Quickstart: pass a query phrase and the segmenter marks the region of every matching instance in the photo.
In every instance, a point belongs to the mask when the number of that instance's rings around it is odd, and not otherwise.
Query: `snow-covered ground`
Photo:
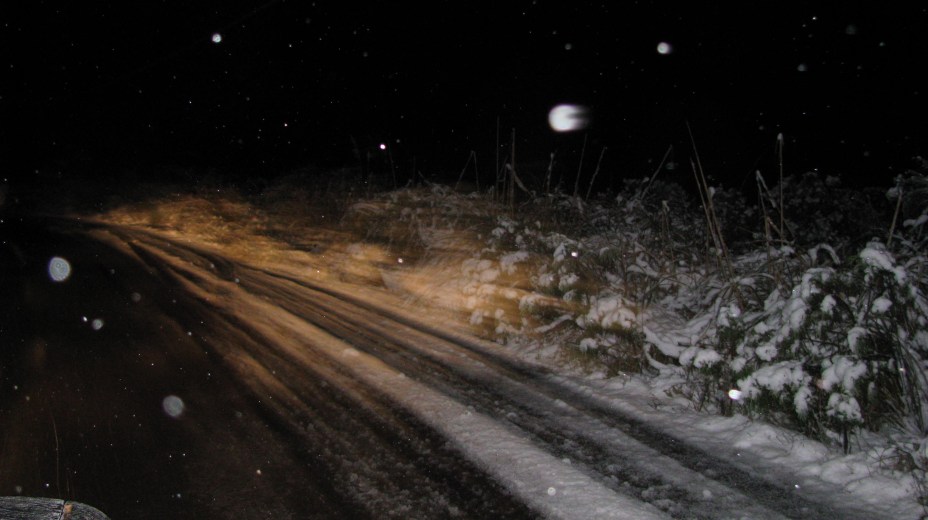
[[[503,352],[554,371],[560,383],[750,472],[796,489],[802,497],[888,518],[919,518],[925,513],[917,498],[925,494],[917,477],[924,443],[910,452],[898,451],[900,436],[854,428],[847,455],[833,431],[823,432],[830,445],[761,419],[749,402],[764,389],[789,390],[790,406],[800,410],[812,399],[809,388],[837,391],[820,409],[849,423],[861,418],[860,406],[849,391],[863,374],[853,359],[830,354],[820,373],[807,374],[801,361],[776,359],[777,349],[789,349],[807,314],[830,311],[834,304],[821,290],[832,275],[829,261],[808,267],[791,294],[763,293],[761,310],[747,306],[737,292],[762,292],[769,287],[747,275],[733,276],[734,284],[706,275],[706,265],[719,265],[675,244],[706,239],[682,235],[694,230],[675,228],[670,211],[654,216],[657,227],[635,220],[635,213],[623,213],[624,223],[578,200],[563,197],[545,210],[552,219],[581,218],[610,231],[572,238],[541,219],[542,211],[503,212],[483,195],[460,195],[440,186],[427,189],[398,191],[350,205],[340,227],[284,219],[307,216],[275,213],[272,206],[256,212],[243,202],[174,200],[156,208],[122,208],[102,217],[105,221],[156,228],[168,236],[214,247],[245,262],[316,282],[362,284],[364,292],[386,290],[402,299],[405,311],[427,314],[421,317],[496,341]],[[381,383],[401,401],[412,403],[452,437],[467,445],[514,489],[524,487],[531,472],[550,472],[567,490],[566,497],[576,497],[577,486],[588,486],[590,514],[614,497],[595,500],[597,488],[560,461],[547,459],[513,438],[506,459],[486,455],[493,439],[508,438],[491,423],[424,391],[410,381]],[[884,273],[902,283],[907,271],[876,243],[858,253],[870,277]],[[776,257],[797,258],[795,252],[784,246],[761,253],[741,254],[727,263],[740,273],[760,264],[795,270],[795,265]],[[727,364],[743,367],[752,363],[757,367],[751,375],[703,388],[699,373]],[[733,353],[720,353],[720,335],[737,324],[749,324],[762,343],[732,345]],[[866,303],[876,314],[885,313],[892,303],[881,295]],[[552,485],[535,506],[553,513],[560,510],[544,501],[560,492]],[[653,249],[665,248],[673,277]],[[383,370],[358,377],[383,378]],[[732,416],[718,413],[727,401]],[[233,223],[248,214],[250,224]],[[922,225],[913,219],[908,228]],[[822,256],[836,254],[823,248]]]
[[[542,361],[562,372],[565,379],[584,391],[594,392],[614,406],[656,425],[673,436],[740,463],[756,472],[774,476],[775,480],[805,490],[806,497],[821,493],[835,500],[835,494],[846,493],[893,518],[918,518],[925,512],[916,500],[923,491],[910,472],[899,471],[898,459],[887,438],[862,431],[850,454],[844,454],[840,446],[829,446],[790,430],[737,414],[727,417],[696,410],[692,399],[683,397],[678,389],[686,380],[679,367],[663,366],[656,376],[630,373],[609,374],[602,368],[564,363],[563,344],[544,337],[520,335],[526,328],[510,322],[494,297],[518,301],[521,305],[547,296],[520,290],[512,283],[495,284],[501,275],[512,273],[514,264],[526,260],[535,253],[523,249],[512,252],[501,252],[495,261],[488,260],[486,251],[457,265],[445,265],[435,260],[428,266],[441,274],[426,277],[436,282],[436,286],[423,285],[421,273],[398,270],[384,274],[390,288],[418,293],[418,297],[449,303],[449,287],[458,287],[465,296],[462,307],[471,311],[470,324],[479,324],[485,319],[496,318],[494,330],[512,350],[533,361]],[[561,315],[537,329],[555,327],[563,321],[595,322],[604,330],[617,323],[631,328],[640,323],[648,343],[674,358],[683,358],[698,367],[708,355],[717,356],[711,349],[679,347],[698,337],[703,343],[712,343],[712,337],[706,337],[706,324],[698,319],[683,322],[676,316],[636,310],[639,306],[618,294],[606,294],[595,299],[586,313],[579,316]],[[562,261],[579,249],[579,242],[566,237],[560,237],[554,248],[555,259]],[[579,340],[578,349],[598,349],[616,340],[605,335]],[[560,282],[569,288],[578,275],[560,273]],[[760,383],[774,384],[779,375],[775,373],[758,377]],[[503,235],[507,230],[497,227],[494,232]],[[427,244],[440,252],[444,246]]]

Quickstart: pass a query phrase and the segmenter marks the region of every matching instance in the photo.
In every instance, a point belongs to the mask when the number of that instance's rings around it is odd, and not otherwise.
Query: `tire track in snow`
[[[295,443],[305,447],[311,459],[325,462],[333,481],[339,481],[373,518],[487,517],[532,518],[537,515],[515,500],[478,468],[446,445],[446,440],[414,416],[397,408],[374,388],[361,383],[340,364],[328,362],[321,356],[295,364],[292,356],[282,355],[281,333],[263,331],[221,306],[206,301],[218,299],[206,287],[210,287],[209,273],[172,262],[157,247],[129,243],[130,248],[150,266],[174,280],[184,293],[195,295],[185,306],[190,313],[182,320],[206,348],[219,354],[241,383],[268,411],[265,418],[275,429],[290,436]]]
[[[519,361],[489,351],[471,338],[424,324],[393,309],[384,308],[369,300],[268,271],[256,270],[266,276],[282,280],[313,292],[309,306],[295,309],[293,303],[309,297],[296,291],[264,295],[277,298],[282,306],[336,335],[366,345],[379,345],[370,352],[400,370],[406,370],[449,395],[461,396],[484,412],[533,434],[555,453],[588,462],[598,479],[617,489],[616,482],[631,483],[634,493],[640,498],[662,504],[667,512],[689,518],[695,512],[697,517],[716,518],[720,516],[767,518],[873,518],[872,514],[810,501],[794,489],[767,480],[667,435],[634,418],[608,407],[558,382],[550,374],[527,367]],[[539,405],[539,394],[564,405],[562,411],[572,411],[571,419],[551,420],[551,404]],[[269,287],[280,287],[264,279],[244,284],[257,293],[267,293]],[[462,348],[474,362],[491,371],[473,371],[458,361]],[[313,308],[326,310],[328,328],[313,317]],[[357,307],[380,316],[374,320],[368,315],[358,320]],[[617,431],[626,436],[623,442],[604,440]],[[634,443],[637,462],[625,462]],[[668,504],[668,500],[683,502],[679,508]],[[473,388],[480,388],[483,395],[472,393]],[[394,345],[386,346],[383,338],[388,338]],[[247,269],[238,271],[246,277]]]
[[[471,407],[480,414],[509,425],[509,429],[523,431],[557,457],[580,462],[586,474],[608,488],[653,501],[676,516],[691,518],[748,517],[774,518],[780,515],[791,518],[825,517],[864,518],[851,511],[842,511],[804,499],[800,494],[767,481],[682,442],[566,386],[544,370],[536,370],[511,357],[487,350],[487,345],[450,330],[436,328],[369,299],[280,274],[231,262],[213,253],[173,242],[174,252],[212,275],[226,280],[241,277],[241,288],[270,300],[299,318],[362,350],[400,372],[412,375],[420,382]],[[700,487],[713,497],[710,502],[698,493]],[[167,243],[159,239],[153,247],[162,248]],[[202,273],[194,276],[196,283],[203,283]]]
[[[459,345],[442,341],[430,335],[383,317],[369,321],[359,316],[352,305],[323,293],[310,293],[312,303],[301,302],[308,297],[305,291],[289,289],[260,278],[253,279],[245,272],[241,272],[242,284],[248,289],[275,301],[297,316],[350,343],[425,384],[474,407],[477,411],[531,435],[535,442],[558,457],[581,465],[589,475],[615,491],[632,495],[657,507],[678,518],[784,518],[752,499],[689,470],[657,451],[641,444],[621,431],[629,429],[623,424],[606,424],[577,410],[560,399],[548,396],[529,385],[517,381],[521,378],[505,370],[500,371],[491,356],[477,356],[471,351],[462,359]],[[817,516],[811,509],[802,509],[796,517]]]
[[[238,323],[256,337],[263,337],[262,346],[286,353],[291,360],[306,370],[323,359],[338,360],[339,370],[348,370],[356,384],[358,379],[378,393],[388,396],[389,400],[426,422],[431,430],[441,434],[470,459],[486,470],[534,509],[549,518],[589,518],[643,519],[664,517],[651,507],[608,489],[572,466],[537,448],[522,435],[514,433],[490,418],[399,373],[372,356],[360,352],[341,340],[284,311],[266,299],[244,294],[236,295],[235,303],[230,303],[228,291],[241,289],[237,284],[209,279],[213,274],[189,261],[190,250],[177,256],[163,252],[163,244],[138,245],[152,264],[163,264],[160,268],[174,272],[184,291],[213,306],[225,316],[249,316]],[[299,404],[278,387],[271,395],[283,396],[287,408]],[[191,322],[202,322],[207,330],[213,325],[202,316],[193,316]],[[280,381],[264,373],[260,380]],[[228,306],[217,302],[225,299]]]

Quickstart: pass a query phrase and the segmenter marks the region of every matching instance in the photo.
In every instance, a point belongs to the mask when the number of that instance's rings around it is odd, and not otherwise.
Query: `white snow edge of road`
[[[580,518],[644,519],[669,518],[654,507],[610,490],[581,472],[536,447],[528,440],[518,436],[488,417],[465,408],[458,402],[419,386],[397,389],[396,397],[402,400],[424,419],[454,442],[457,448],[497,477],[506,487],[549,518],[575,519]],[[392,383],[381,377],[385,385]]]
[[[213,292],[194,284],[185,284],[188,292],[225,308],[227,312],[247,321],[266,338],[274,338],[278,345],[299,351],[302,341],[312,341],[313,345],[358,378],[384,394],[441,433],[468,459],[487,472],[532,509],[551,519],[573,519],[656,520],[670,518],[653,506],[609,489],[578,469],[546,452],[500,423],[467,407],[460,402],[411,379],[373,356],[360,351],[292,314],[241,289],[236,283],[213,280]],[[198,269],[176,258],[162,255],[163,260],[181,271]],[[257,316],[263,319],[249,319]]]
[[[909,475],[889,475],[878,469],[872,453],[858,451],[849,455],[842,455],[818,442],[791,431],[761,422],[755,422],[743,416],[725,417],[694,411],[691,403],[678,398],[672,398],[639,377],[631,376],[603,379],[569,370],[541,359],[537,348],[506,347],[479,339],[467,333],[435,309],[434,315],[413,312],[400,301],[385,303],[398,295],[328,280],[329,288],[363,301],[368,305],[435,329],[497,357],[531,366],[546,367],[558,375],[553,377],[558,383],[597,400],[607,408],[612,408],[651,425],[682,442],[695,446],[753,474],[760,474],[784,487],[793,488],[801,495],[815,502],[835,504],[864,514],[874,513],[884,518],[920,519],[925,511],[914,499],[916,483]],[[274,269],[300,276],[286,267],[274,265]]]
[[[411,412],[448,438],[466,457],[491,474],[503,485],[532,508],[553,519],[585,519],[648,520],[669,518],[654,507],[612,491],[574,467],[535,446],[531,441],[518,435],[496,421],[465,406],[461,403],[412,380],[374,357],[359,351],[286,312],[276,309],[275,313],[266,314],[278,325],[291,330],[303,338],[312,338],[315,345],[328,351],[329,355],[340,359],[343,366]],[[257,312],[269,310],[260,308],[264,302],[252,302],[258,306]]]
[[[645,382],[635,377],[600,380],[564,375],[552,376],[557,382],[619,411],[657,428],[664,432],[753,474],[762,474],[765,478],[786,488],[792,488],[807,499],[822,503],[839,504],[842,508],[883,518],[922,519],[925,511],[913,498],[915,483],[910,476],[885,474],[874,470],[873,454],[861,449],[848,455],[839,454],[818,442],[791,431],[761,422],[755,422],[743,416],[722,417],[693,411],[690,403],[661,396]]]
[[[510,349],[471,336],[451,323],[437,321],[435,316],[411,313],[402,303],[386,308],[383,294],[367,288],[356,288],[350,293],[338,283],[329,283],[330,287],[364,301],[370,306],[435,329],[494,356],[530,366],[545,366],[555,372],[550,377],[558,383],[600,402],[606,409],[611,408],[649,424],[680,441],[699,448],[753,474],[757,474],[812,501],[824,504],[832,504],[867,515],[874,514],[884,518],[920,519],[925,511],[914,499],[916,484],[910,476],[888,474],[874,469],[873,454],[859,450],[849,455],[839,454],[818,442],[791,431],[741,416],[723,417],[693,411],[691,403],[669,397],[640,378],[633,376],[604,379],[576,374],[540,361],[529,351],[517,347]]]

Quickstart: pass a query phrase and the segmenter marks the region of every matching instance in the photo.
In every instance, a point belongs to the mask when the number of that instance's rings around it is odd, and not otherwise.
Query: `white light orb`
[[[169,395],[163,399],[162,408],[167,415],[175,419],[180,417],[185,412],[185,405],[182,399],[175,395]]]
[[[579,105],[563,104],[555,106],[549,113],[548,120],[552,129],[558,132],[567,132],[581,130],[587,127],[589,123],[588,109]]]
[[[63,258],[55,256],[49,261],[48,270],[49,275],[54,282],[63,282],[71,275],[71,266],[69,262]]]
[[[662,55],[666,55],[672,53],[673,49],[670,43],[664,42],[660,42],[657,47],[657,52]]]
[[[222,40],[222,35],[219,33],[214,33],[211,38],[212,42],[217,44],[221,42]]]

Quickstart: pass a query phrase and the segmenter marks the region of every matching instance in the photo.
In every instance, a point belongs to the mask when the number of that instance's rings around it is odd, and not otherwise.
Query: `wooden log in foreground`
[[[76,502],[47,498],[15,497],[0,497],[0,520],[110,520],[107,516],[95,508]]]

